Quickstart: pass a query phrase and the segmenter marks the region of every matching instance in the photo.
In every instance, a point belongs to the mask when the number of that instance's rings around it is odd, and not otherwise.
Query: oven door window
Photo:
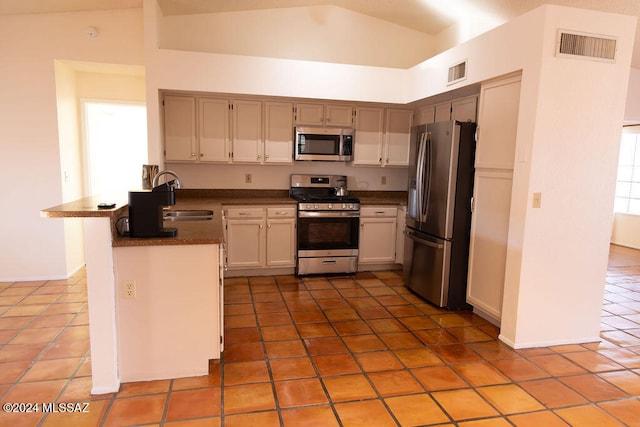
[[[358,249],[359,218],[321,218],[316,217],[312,218],[298,218],[298,250],[325,250],[348,249]]]

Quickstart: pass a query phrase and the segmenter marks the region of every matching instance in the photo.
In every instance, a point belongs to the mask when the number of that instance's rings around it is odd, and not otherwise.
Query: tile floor
[[[90,397],[90,370],[85,276],[81,273],[66,281],[0,283],[0,402],[88,402],[88,413],[44,413],[12,414],[0,412],[0,426],[126,426],[130,425],[181,426],[441,426],[640,426],[640,252],[613,246],[602,314],[602,342],[582,345],[570,345],[514,351],[496,341],[497,329],[473,314],[445,312],[423,302],[403,287],[399,272],[389,271],[345,277],[296,278],[289,276],[226,279],[226,346],[223,362],[212,362],[209,376],[124,384],[118,393]]]

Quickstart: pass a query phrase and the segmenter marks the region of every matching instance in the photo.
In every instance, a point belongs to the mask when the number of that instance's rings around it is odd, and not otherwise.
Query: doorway
[[[83,100],[82,105],[84,133],[84,172],[86,196],[97,196],[103,201],[115,201],[126,200],[128,191],[140,189],[141,183],[142,165],[148,163],[146,105],[144,103]]]

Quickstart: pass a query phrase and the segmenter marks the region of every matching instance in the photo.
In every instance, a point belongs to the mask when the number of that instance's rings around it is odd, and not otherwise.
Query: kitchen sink
[[[209,210],[167,210],[163,212],[163,221],[205,221],[213,219],[213,211]]]

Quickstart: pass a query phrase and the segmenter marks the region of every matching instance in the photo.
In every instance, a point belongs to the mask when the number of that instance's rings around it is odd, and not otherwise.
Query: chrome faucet
[[[154,177],[152,183],[152,187],[156,187],[158,184],[159,179],[162,175],[166,174],[174,176],[175,182],[173,186],[173,187],[177,188],[181,188],[181,184],[179,179],[176,173],[170,170],[165,170],[158,172]]]

